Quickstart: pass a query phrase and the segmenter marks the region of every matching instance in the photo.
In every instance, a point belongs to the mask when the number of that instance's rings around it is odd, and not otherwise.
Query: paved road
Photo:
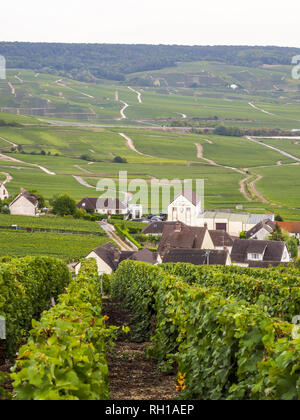
[[[279,153],[289,158],[298,162],[300,162],[300,158],[294,156],[284,151],[273,146],[267,144],[260,141],[258,141],[253,138],[249,136],[246,136],[247,139],[262,146],[264,146],[278,152]]]
[[[114,241],[121,249],[123,251],[136,251],[136,249],[135,249],[129,245],[129,244],[119,237],[114,228],[113,225],[109,224],[110,223],[99,221],[101,222],[97,222],[100,226],[106,233],[108,237]]]

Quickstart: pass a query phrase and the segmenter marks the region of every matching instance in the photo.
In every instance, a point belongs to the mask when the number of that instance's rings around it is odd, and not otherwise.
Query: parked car
[[[153,222],[157,221],[158,222],[162,221],[162,218],[158,216],[155,216],[151,218],[151,222]]]

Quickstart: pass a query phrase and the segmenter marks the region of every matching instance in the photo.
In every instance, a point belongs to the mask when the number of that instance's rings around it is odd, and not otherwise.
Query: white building
[[[121,251],[117,248],[110,241],[107,244],[100,246],[89,253],[85,258],[94,258],[96,261],[99,275],[108,274],[112,274],[118,267],[121,262],[128,259],[136,261],[145,262],[154,265],[161,263],[161,259],[158,254],[147,249],[145,249],[138,251]],[[75,267],[75,274],[78,275],[81,267],[80,261]]]
[[[233,244],[231,255],[232,264],[243,267],[262,267],[275,266],[284,263],[288,263],[292,260],[285,242],[277,241],[250,240],[242,239],[236,239]]]
[[[2,184],[4,183],[0,184],[0,200],[4,200],[8,198],[9,196],[8,192],[4,184]]]
[[[200,197],[189,189],[185,189],[183,193],[178,194],[174,199],[168,206],[168,222],[174,222],[178,221],[190,226],[201,226],[199,220],[199,215],[203,213],[202,201]],[[204,227],[203,223],[202,227]]]
[[[123,215],[127,218],[142,218],[143,206],[139,204],[128,204],[118,199],[108,198],[96,198],[86,197],[78,203],[77,206],[79,209],[83,209],[88,212],[92,212],[100,214],[111,215]]]
[[[36,195],[28,193],[26,190],[22,190],[20,194],[11,202],[9,206],[10,214],[13,215],[33,216],[37,216],[39,214],[38,207],[38,199]]]
[[[274,220],[274,214],[262,214],[240,213],[234,213],[230,211],[204,211],[201,198],[191,191],[185,189],[185,192],[177,196],[168,206],[168,221],[171,222],[179,221],[184,223],[189,226],[203,227],[207,226],[208,230],[223,230],[232,236],[239,237],[240,233],[244,231],[248,231],[258,224],[266,219],[268,219],[273,222]]]

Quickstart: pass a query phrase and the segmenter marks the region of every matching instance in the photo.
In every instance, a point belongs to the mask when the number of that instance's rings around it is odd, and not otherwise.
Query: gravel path
[[[137,94],[138,98],[138,102],[141,104],[142,102],[141,93],[132,88],[128,86],[128,89]]]

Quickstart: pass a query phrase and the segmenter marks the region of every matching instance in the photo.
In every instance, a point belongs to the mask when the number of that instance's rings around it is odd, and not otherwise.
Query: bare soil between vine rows
[[[173,400],[178,394],[176,390],[176,379],[175,375],[169,375],[161,373],[157,368],[155,361],[147,358],[145,355],[145,349],[148,343],[138,343],[132,340],[129,333],[129,337],[120,336],[117,341],[113,351],[108,360],[109,368],[109,376],[111,395],[111,400]],[[130,314],[124,310],[119,302],[107,300],[104,306],[103,313],[109,316],[109,324],[121,327],[121,325],[130,326],[131,320]]]

